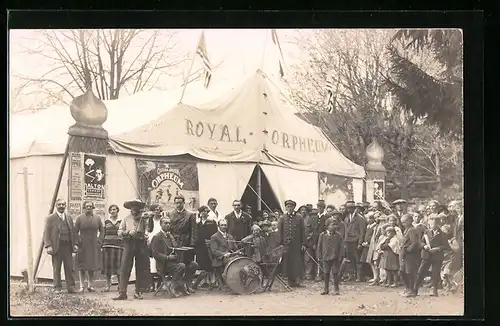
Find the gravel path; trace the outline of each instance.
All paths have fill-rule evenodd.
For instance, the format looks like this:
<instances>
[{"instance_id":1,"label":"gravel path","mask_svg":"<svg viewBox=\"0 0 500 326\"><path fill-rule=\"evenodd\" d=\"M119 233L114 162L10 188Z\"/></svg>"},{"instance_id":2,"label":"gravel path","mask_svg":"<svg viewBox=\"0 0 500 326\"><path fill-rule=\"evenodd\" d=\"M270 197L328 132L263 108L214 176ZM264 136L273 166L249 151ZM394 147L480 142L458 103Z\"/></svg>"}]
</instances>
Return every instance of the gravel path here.
<instances>
[{"instance_id":1,"label":"gravel path","mask_svg":"<svg viewBox=\"0 0 500 326\"><path fill-rule=\"evenodd\" d=\"M129 299L125 301L113 301L112 298L118 294L114 292L105 293L103 292L69 295L65 293L56 297L82 297L98 303L105 308L92 308L94 314L109 315L133 315L176 316L231 315L246 316L265 315L269 316L284 315L292 316L315 315L463 315L464 295L457 294L453 295L444 293L439 297L429 297L429 289L423 288L418 298L404 298L399 295L401 288L391 289L369 286L365 284L341 284L341 296L320 296L321 284L308 282L307 287L289 292L276 286L271 293L264 293L245 296L232 295L216 291L200 290L191 296L170 299L160 294L155 298L151 293L145 294L144 300L136 300L132 299L133 285L129 286ZM23 315L22 307L18 305L13 307L11 294L11 315ZM52 309L46 313L57 313L57 309ZM80 308L74 315L82 315ZM44 312L37 308L40 313Z\"/></svg>"}]
</instances>

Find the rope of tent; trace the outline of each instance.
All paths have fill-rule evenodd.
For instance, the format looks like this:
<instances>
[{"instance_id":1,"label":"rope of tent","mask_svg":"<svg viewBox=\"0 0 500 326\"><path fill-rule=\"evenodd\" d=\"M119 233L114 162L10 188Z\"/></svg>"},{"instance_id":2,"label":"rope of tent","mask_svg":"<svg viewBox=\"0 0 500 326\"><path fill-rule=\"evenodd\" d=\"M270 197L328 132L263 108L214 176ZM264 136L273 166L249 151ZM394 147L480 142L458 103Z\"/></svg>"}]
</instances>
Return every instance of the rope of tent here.
<instances>
[{"instance_id":1,"label":"rope of tent","mask_svg":"<svg viewBox=\"0 0 500 326\"><path fill-rule=\"evenodd\" d=\"M335 149L339 151L342 155L341 155L344 160L352 167L354 166L354 163L352 162L344 156L340 150L326 133L321 132L316 128L314 128L320 135L326 137ZM279 92L289 103L293 105L293 103L269 77L264 73L263 72L264 77L268 79L271 83ZM302 113L300 109L299 108L299 112L304 119L310 124L314 126L306 116Z\"/></svg>"},{"instance_id":2,"label":"rope of tent","mask_svg":"<svg viewBox=\"0 0 500 326\"><path fill-rule=\"evenodd\" d=\"M134 184L131 178L127 172L120 159L117 153L114 148L110 145L109 147L111 148L124 172L128 179L130 183L136 192L137 196L140 197L140 194L137 188ZM108 143L109 145L109 142Z\"/></svg>"}]
</instances>

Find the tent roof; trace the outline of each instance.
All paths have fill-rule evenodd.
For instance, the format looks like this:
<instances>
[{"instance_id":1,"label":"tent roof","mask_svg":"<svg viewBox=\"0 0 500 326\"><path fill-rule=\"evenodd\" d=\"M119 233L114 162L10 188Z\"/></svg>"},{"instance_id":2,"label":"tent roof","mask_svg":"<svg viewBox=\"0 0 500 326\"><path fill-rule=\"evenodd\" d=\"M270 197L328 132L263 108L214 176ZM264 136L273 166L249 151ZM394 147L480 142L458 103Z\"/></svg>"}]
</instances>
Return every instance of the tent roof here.
<instances>
[{"instance_id":1,"label":"tent roof","mask_svg":"<svg viewBox=\"0 0 500 326\"><path fill-rule=\"evenodd\" d=\"M360 178L365 176L364 168L349 160L331 143L320 129L300 119L279 100L279 94L265 74L258 70L240 86L217 101L202 105L197 105L181 103L169 110L157 119L126 133L110 137L110 144L116 152L128 154L150 156L169 156L187 154L204 160L227 162L251 162L268 164L301 170L325 172L343 176L356 177Z\"/></svg>"}]
</instances>

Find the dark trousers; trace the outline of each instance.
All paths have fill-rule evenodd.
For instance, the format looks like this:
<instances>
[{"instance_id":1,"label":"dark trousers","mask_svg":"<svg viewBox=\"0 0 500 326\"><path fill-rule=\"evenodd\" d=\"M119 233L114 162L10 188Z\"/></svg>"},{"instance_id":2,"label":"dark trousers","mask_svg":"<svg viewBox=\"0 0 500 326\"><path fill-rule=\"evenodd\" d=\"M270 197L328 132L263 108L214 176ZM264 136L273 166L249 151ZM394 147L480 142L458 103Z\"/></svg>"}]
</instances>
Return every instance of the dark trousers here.
<instances>
[{"instance_id":1,"label":"dark trousers","mask_svg":"<svg viewBox=\"0 0 500 326\"><path fill-rule=\"evenodd\" d=\"M190 286L195 273L198 268L198 264L192 260L188 265L181 262L177 263L172 262L167 264L164 269L164 274L172 276L172 282L177 288L185 283Z\"/></svg>"},{"instance_id":2,"label":"dark trousers","mask_svg":"<svg viewBox=\"0 0 500 326\"><path fill-rule=\"evenodd\" d=\"M440 281L440 275L441 269L443 262L442 260L434 259L429 259L427 260L422 260L417 274L417 280L414 286L414 291L417 293L424 279L429 271L429 268L432 267L431 274L432 286L435 292L437 291Z\"/></svg>"},{"instance_id":3,"label":"dark trousers","mask_svg":"<svg viewBox=\"0 0 500 326\"><path fill-rule=\"evenodd\" d=\"M414 292L415 284L417 280L417 270L418 272L417 258L416 254L412 253L405 253L404 255L400 255L400 274L405 286L406 290Z\"/></svg>"},{"instance_id":4,"label":"dark trousers","mask_svg":"<svg viewBox=\"0 0 500 326\"><path fill-rule=\"evenodd\" d=\"M59 290L62 288L61 273L61 265L64 264L64 269L66 284L68 289L73 289L75 286L75 282L73 274L74 270L73 259L72 255L73 249L70 241L60 241L58 251L52 256L53 276L53 280L54 288Z\"/></svg>"},{"instance_id":5,"label":"dark trousers","mask_svg":"<svg viewBox=\"0 0 500 326\"><path fill-rule=\"evenodd\" d=\"M136 277L135 288L136 292L145 292L151 285L151 276L150 269L149 250L145 240L141 239L132 239L125 242L121 265L120 274L119 292L123 294L127 294L127 289L130 276L135 258L135 267Z\"/></svg>"},{"instance_id":6,"label":"dark trousers","mask_svg":"<svg viewBox=\"0 0 500 326\"><path fill-rule=\"evenodd\" d=\"M350 261L350 265L351 265L353 276L355 276L360 277L362 266L360 262L360 250L362 250L363 249L358 249L358 243L356 242L346 242L346 259ZM342 276L346 267L346 263L345 260L342 264L340 273L341 275Z\"/></svg>"},{"instance_id":7,"label":"dark trousers","mask_svg":"<svg viewBox=\"0 0 500 326\"><path fill-rule=\"evenodd\" d=\"M316 275L316 264L313 260L313 258L316 259L314 250L312 248L308 248L306 252L304 254L304 273L306 278L311 279Z\"/></svg>"},{"instance_id":8,"label":"dark trousers","mask_svg":"<svg viewBox=\"0 0 500 326\"><path fill-rule=\"evenodd\" d=\"M324 284L325 288L325 292L329 292L329 288L330 274L333 274L334 286L336 291L338 291L340 278L339 271L340 273L340 263L339 259L335 259L337 260L332 260L322 261L323 275Z\"/></svg>"}]
</instances>

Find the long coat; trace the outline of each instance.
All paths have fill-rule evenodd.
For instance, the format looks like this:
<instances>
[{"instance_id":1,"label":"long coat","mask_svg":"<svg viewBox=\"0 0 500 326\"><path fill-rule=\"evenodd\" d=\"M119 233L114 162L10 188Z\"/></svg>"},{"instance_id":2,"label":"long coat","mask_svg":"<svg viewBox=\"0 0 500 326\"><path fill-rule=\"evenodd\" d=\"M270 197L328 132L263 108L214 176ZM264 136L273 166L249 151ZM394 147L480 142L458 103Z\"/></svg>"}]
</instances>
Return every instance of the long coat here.
<instances>
[{"instance_id":1,"label":"long coat","mask_svg":"<svg viewBox=\"0 0 500 326\"><path fill-rule=\"evenodd\" d=\"M300 247L307 245L304 224L304 222L300 215L296 213L289 214L285 213L280 219L278 223L278 230L279 244L284 245L285 251L283 256L283 260L285 271L288 277L292 279L299 277L303 266L303 254Z\"/></svg>"},{"instance_id":2,"label":"long coat","mask_svg":"<svg viewBox=\"0 0 500 326\"><path fill-rule=\"evenodd\" d=\"M52 246L53 250L53 255L55 255L59 249L60 231L61 223L60 218L57 213L53 213L46 218L46 221L43 235L44 245L45 248ZM78 244L77 239L75 236L73 220L70 216L66 215L65 221L68 223L68 227L70 231L69 236L70 236L71 248L76 244Z\"/></svg>"},{"instance_id":3,"label":"long coat","mask_svg":"<svg viewBox=\"0 0 500 326\"><path fill-rule=\"evenodd\" d=\"M228 228L227 232L233 236L236 241L241 241L245 237L251 234L252 218L248 213L242 212L240 218L237 218L234 211L225 216L228 224Z\"/></svg>"},{"instance_id":4,"label":"long coat","mask_svg":"<svg viewBox=\"0 0 500 326\"><path fill-rule=\"evenodd\" d=\"M79 245L76 259L77 263L77 270L96 271L101 269L102 258L101 257L101 244L104 238L104 229L103 224L99 216L88 216L83 214L78 216L75 222L75 233L78 237Z\"/></svg>"},{"instance_id":5,"label":"long coat","mask_svg":"<svg viewBox=\"0 0 500 326\"><path fill-rule=\"evenodd\" d=\"M370 251L369 249L373 235L375 230L376 224L372 224L368 226L367 226L365 234L364 242L368 243L367 244L367 245L363 247L361 252L360 261L366 263L370 263L371 261L371 256L368 255Z\"/></svg>"},{"instance_id":6,"label":"long coat","mask_svg":"<svg viewBox=\"0 0 500 326\"><path fill-rule=\"evenodd\" d=\"M403 237L401 245L400 257L400 270L406 273L416 273L417 269L418 262L420 258L420 254L421 244L417 231L414 227L410 227L404 231Z\"/></svg>"},{"instance_id":7,"label":"long coat","mask_svg":"<svg viewBox=\"0 0 500 326\"><path fill-rule=\"evenodd\" d=\"M205 241L210 240L212 235L214 235L217 231L217 223L213 220L207 219L203 224L200 220L197 225L197 241L195 245L196 260L201 270L210 271L212 270L212 262L209 257L208 248Z\"/></svg>"}]
</instances>

